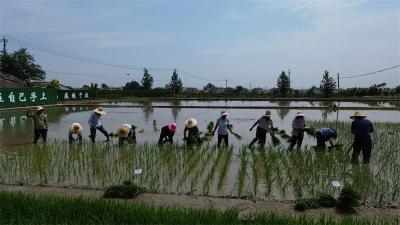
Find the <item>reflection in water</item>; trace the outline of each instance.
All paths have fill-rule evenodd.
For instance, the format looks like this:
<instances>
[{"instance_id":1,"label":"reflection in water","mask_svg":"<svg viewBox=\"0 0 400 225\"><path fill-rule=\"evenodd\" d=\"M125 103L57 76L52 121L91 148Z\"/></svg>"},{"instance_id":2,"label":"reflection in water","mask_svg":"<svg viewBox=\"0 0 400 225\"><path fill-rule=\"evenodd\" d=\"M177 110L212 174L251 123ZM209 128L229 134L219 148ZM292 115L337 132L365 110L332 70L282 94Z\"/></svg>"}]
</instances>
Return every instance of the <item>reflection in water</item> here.
<instances>
[{"instance_id":1,"label":"reflection in water","mask_svg":"<svg viewBox=\"0 0 400 225\"><path fill-rule=\"evenodd\" d=\"M322 117L325 122L328 118L328 114L329 116L330 114L335 112L328 108L326 109L321 109ZM331 101L321 101L319 104L319 106L324 107L328 107L332 105L333 104L335 104Z\"/></svg>"},{"instance_id":2,"label":"reflection in water","mask_svg":"<svg viewBox=\"0 0 400 225\"><path fill-rule=\"evenodd\" d=\"M285 108L277 110L278 112L279 117L280 115L281 120L284 120L285 118L288 114L290 110L289 108ZM289 107L290 105L290 101L278 101L278 106L282 106Z\"/></svg>"},{"instance_id":3,"label":"reflection in water","mask_svg":"<svg viewBox=\"0 0 400 225\"><path fill-rule=\"evenodd\" d=\"M142 101L144 102L140 102L140 106L141 105L143 106L141 107L144 114L144 118L146 122L150 120L149 119L150 116L153 112L152 102L150 101Z\"/></svg>"},{"instance_id":4,"label":"reflection in water","mask_svg":"<svg viewBox=\"0 0 400 225\"><path fill-rule=\"evenodd\" d=\"M172 100L170 106L171 104L171 109L173 117L174 117L174 121L176 122L177 118L178 117L181 110L181 108L179 106L181 105L181 101L179 100Z\"/></svg>"}]
</instances>

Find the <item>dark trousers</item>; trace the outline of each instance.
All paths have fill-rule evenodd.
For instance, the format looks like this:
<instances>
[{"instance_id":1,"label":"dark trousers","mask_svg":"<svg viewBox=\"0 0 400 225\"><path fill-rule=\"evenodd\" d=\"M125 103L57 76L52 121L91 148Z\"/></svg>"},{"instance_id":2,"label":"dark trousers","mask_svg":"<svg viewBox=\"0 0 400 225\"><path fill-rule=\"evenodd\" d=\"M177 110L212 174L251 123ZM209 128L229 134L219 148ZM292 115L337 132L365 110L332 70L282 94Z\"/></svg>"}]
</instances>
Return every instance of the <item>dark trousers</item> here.
<instances>
[{"instance_id":1,"label":"dark trousers","mask_svg":"<svg viewBox=\"0 0 400 225\"><path fill-rule=\"evenodd\" d=\"M36 144L39 138L42 137L43 142L46 142L47 140L47 129L35 129L34 132L34 144Z\"/></svg>"},{"instance_id":2,"label":"dark trousers","mask_svg":"<svg viewBox=\"0 0 400 225\"><path fill-rule=\"evenodd\" d=\"M69 137L69 143L73 143L71 142L75 141L74 136L73 138L73 133L69 132L68 139ZM82 135L81 134L77 134L79 142L82 143Z\"/></svg>"},{"instance_id":3,"label":"dark trousers","mask_svg":"<svg viewBox=\"0 0 400 225\"><path fill-rule=\"evenodd\" d=\"M249 145L249 147L252 147L258 140L259 142L259 144L263 147L265 145L266 139L266 135L267 131L259 127L257 127L256 133L256 137L253 139Z\"/></svg>"},{"instance_id":4,"label":"dark trousers","mask_svg":"<svg viewBox=\"0 0 400 225\"><path fill-rule=\"evenodd\" d=\"M228 135L222 135L218 134L218 147L222 146L221 145L222 140L224 140L225 146L229 146L228 141Z\"/></svg>"},{"instance_id":5,"label":"dark trousers","mask_svg":"<svg viewBox=\"0 0 400 225\"><path fill-rule=\"evenodd\" d=\"M358 159L360 154L361 151L363 155L363 163L366 164L370 162L372 146L372 141L370 137L366 137L368 138L355 138L353 144L352 163L358 163Z\"/></svg>"},{"instance_id":6,"label":"dark trousers","mask_svg":"<svg viewBox=\"0 0 400 225\"><path fill-rule=\"evenodd\" d=\"M317 146L318 147L326 147L325 143L325 139L321 132L316 132Z\"/></svg>"},{"instance_id":7,"label":"dark trousers","mask_svg":"<svg viewBox=\"0 0 400 225\"><path fill-rule=\"evenodd\" d=\"M109 140L109 136L106 130L105 130L103 126L101 126L96 128L94 127L90 127L90 137L93 143L95 143L96 134L96 130L99 130L102 134L106 136L108 142Z\"/></svg>"},{"instance_id":8,"label":"dark trousers","mask_svg":"<svg viewBox=\"0 0 400 225\"><path fill-rule=\"evenodd\" d=\"M298 136L292 135L292 137L291 144L289 148L291 151L296 144L297 144L297 149L299 150L301 147L304 136L305 135L296 135Z\"/></svg>"}]
</instances>

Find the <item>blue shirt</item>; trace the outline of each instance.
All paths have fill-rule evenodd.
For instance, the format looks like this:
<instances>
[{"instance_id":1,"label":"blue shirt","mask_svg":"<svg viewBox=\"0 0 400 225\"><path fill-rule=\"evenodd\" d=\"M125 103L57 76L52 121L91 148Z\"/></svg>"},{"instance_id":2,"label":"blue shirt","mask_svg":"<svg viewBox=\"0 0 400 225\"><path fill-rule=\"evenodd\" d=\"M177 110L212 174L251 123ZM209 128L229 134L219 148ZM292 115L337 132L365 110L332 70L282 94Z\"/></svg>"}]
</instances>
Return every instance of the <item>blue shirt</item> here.
<instances>
[{"instance_id":1,"label":"blue shirt","mask_svg":"<svg viewBox=\"0 0 400 225\"><path fill-rule=\"evenodd\" d=\"M335 131L329 128L322 128L317 131L320 132L323 136L325 141L327 141L332 138L335 139L337 138L337 135Z\"/></svg>"},{"instance_id":2,"label":"blue shirt","mask_svg":"<svg viewBox=\"0 0 400 225\"><path fill-rule=\"evenodd\" d=\"M370 133L374 132L374 128L371 122L367 119L361 118L363 119L356 119L352 122L351 129L352 132L355 136L355 138L370 138Z\"/></svg>"},{"instance_id":3,"label":"blue shirt","mask_svg":"<svg viewBox=\"0 0 400 225\"><path fill-rule=\"evenodd\" d=\"M228 127L230 123L228 119L227 118L223 119L222 118L221 116L220 118L218 118L217 122L216 122L218 126L218 134L221 135L228 135L229 128Z\"/></svg>"},{"instance_id":4,"label":"blue shirt","mask_svg":"<svg viewBox=\"0 0 400 225\"><path fill-rule=\"evenodd\" d=\"M93 112L90 117L88 122L90 126L90 127L97 128L101 126L102 125L101 122L101 117L99 116L94 112Z\"/></svg>"}]
</instances>

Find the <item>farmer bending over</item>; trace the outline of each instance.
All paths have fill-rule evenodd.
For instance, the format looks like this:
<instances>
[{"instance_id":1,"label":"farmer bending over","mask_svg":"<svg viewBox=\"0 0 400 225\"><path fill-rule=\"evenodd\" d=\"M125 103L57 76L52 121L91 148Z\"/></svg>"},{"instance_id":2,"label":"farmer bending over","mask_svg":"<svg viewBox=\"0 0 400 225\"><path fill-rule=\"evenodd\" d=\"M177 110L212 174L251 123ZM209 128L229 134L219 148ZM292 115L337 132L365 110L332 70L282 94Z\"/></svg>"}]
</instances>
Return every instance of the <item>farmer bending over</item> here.
<instances>
[{"instance_id":1,"label":"farmer bending over","mask_svg":"<svg viewBox=\"0 0 400 225\"><path fill-rule=\"evenodd\" d=\"M221 111L220 116L221 117L217 119L214 129L212 133L214 135L218 127L218 146L219 148L223 139L226 147L229 146L228 137L228 130L231 134L232 132L230 122L227 118L228 113L225 111Z\"/></svg>"},{"instance_id":2,"label":"farmer bending over","mask_svg":"<svg viewBox=\"0 0 400 225\"><path fill-rule=\"evenodd\" d=\"M177 126L176 125L175 123L169 123L169 124L161 128L161 131L158 143L160 145L166 142L170 142L172 145L173 141L173 137L176 131Z\"/></svg>"},{"instance_id":3,"label":"farmer bending over","mask_svg":"<svg viewBox=\"0 0 400 225\"><path fill-rule=\"evenodd\" d=\"M119 145L121 146L123 145L125 141L136 143L136 137L135 128L136 128L134 125L124 124L118 129L117 133L119 138Z\"/></svg>"},{"instance_id":4,"label":"farmer bending over","mask_svg":"<svg viewBox=\"0 0 400 225\"><path fill-rule=\"evenodd\" d=\"M251 142L248 147L250 149L252 149L255 142L256 143L258 140L261 145L262 148L265 144L266 140L266 133L268 132L268 128L271 128L272 132L273 130L273 122L270 117L271 117L271 111L267 110L265 114L266 115L264 115L256 121L250 129L250 132L257 124L256 136Z\"/></svg>"},{"instance_id":5,"label":"farmer bending over","mask_svg":"<svg viewBox=\"0 0 400 225\"><path fill-rule=\"evenodd\" d=\"M293 148L297 143L297 149L299 150L301 147L304 136L304 132L306 128L305 116L302 112L298 112L294 119L292 123L292 137L291 146L290 144L289 150L293 150Z\"/></svg>"},{"instance_id":6,"label":"farmer bending over","mask_svg":"<svg viewBox=\"0 0 400 225\"><path fill-rule=\"evenodd\" d=\"M38 106L37 109L36 113L33 113L31 109L28 109L26 114L28 118L32 118L34 126L34 142L33 142L35 145L41 136L44 143L47 141L47 135L48 127L47 116L44 112L44 108L42 106Z\"/></svg>"},{"instance_id":7,"label":"farmer bending over","mask_svg":"<svg viewBox=\"0 0 400 225\"><path fill-rule=\"evenodd\" d=\"M98 109L97 107L91 115L88 122L90 126L90 137L93 143L95 143L96 134L96 130L98 130L105 135L107 139L106 141L109 141L109 135L107 131L104 128L101 122L101 116L106 114L106 113L102 107L99 107Z\"/></svg>"},{"instance_id":8,"label":"farmer bending over","mask_svg":"<svg viewBox=\"0 0 400 225\"><path fill-rule=\"evenodd\" d=\"M200 133L198 128L197 125L197 120L194 118L189 118L189 119L185 121L184 136L184 140L185 140L187 145L190 146L196 145L200 145L201 143ZM188 135L185 134L188 133Z\"/></svg>"},{"instance_id":9,"label":"farmer bending over","mask_svg":"<svg viewBox=\"0 0 400 225\"><path fill-rule=\"evenodd\" d=\"M362 151L363 157L363 163L365 164L369 163L371 155L372 146L372 142L371 138L370 133L374 132L374 128L371 122L366 117L362 112L355 112L354 116L349 117L354 120L353 121L351 126L351 130L354 135L353 147L352 162L354 163L358 163L358 160L360 152Z\"/></svg>"},{"instance_id":10,"label":"farmer bending over","mask_svg":"<svg viewBox=\"0 0 400 225\"><path fill-rule=\"evenodd\" d=\"M70 127L68 136L69 140L69 143L73 143L71 142L79 140L79 143L82 143L82 134L83 130L82 126L78 123L72 123ZM75 139L74 135L78 136Z\"/></svg>"},{"instance_id":11,"label":"farmer bending over","mask_svg":"<svg viewBox=\"0 0 400 225\"><path fill-rule=\"evenodd\" d=\"M332 148L335 146L335 141L337 138L337 131L331 128L320 128L316 133L317 144L317 148L324 148L326 147L325 142L329 141L331 149Z\"/></svg>"}]
</instances>

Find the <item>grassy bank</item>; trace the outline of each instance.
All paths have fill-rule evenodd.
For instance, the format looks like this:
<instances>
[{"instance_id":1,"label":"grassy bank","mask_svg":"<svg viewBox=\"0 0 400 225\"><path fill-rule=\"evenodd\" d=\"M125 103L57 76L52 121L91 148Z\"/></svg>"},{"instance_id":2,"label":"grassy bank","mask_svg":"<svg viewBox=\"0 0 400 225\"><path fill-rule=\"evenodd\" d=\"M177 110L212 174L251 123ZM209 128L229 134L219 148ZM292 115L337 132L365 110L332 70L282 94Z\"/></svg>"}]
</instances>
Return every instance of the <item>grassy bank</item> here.
<instances>
[{"instance_id":1,"label":"grassy bank","mask_svg":"<svg viewBox=\"0 0 400 225\"><path fill-rule=\"evenodd\" d=\"M365 225L372 224L398 224L399 220L371 220L346 218L341 220L325 219L316 220L305 217L295 217L278 215L271 213L261 213L244 216L239 216L239 212L233 209L224 211L219 211L212 209L183 209L171 207L161 207L149 206L139 203L135 203L111 201L100 199L72 198L44 196L31 196L18 193L12 193L0 192L0 224L7 224L85 224L293 224L300 225L311 224L324 224L328 225L345 224L361 224Z\"/></svg>"}]
</instances>

